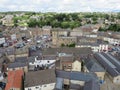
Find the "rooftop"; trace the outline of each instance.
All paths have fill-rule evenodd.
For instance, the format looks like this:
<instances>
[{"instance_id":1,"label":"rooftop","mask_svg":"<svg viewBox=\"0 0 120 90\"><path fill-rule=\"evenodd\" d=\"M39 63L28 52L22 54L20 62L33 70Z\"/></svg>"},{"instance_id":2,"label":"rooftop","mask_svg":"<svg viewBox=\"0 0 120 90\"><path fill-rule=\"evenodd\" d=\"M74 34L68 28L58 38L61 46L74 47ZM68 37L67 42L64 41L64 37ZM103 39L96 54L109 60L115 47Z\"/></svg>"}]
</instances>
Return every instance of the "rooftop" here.
<instances>
[{"instance_id":1,"label":"rooftop","mask_svg":"<svg viewBox=\"0 0 120 90\"><path fill-rule=\"evenodd\" d=\"M37 50L33 51L29 50L29 56L41 56L41 50Z\"/></svg>"},{"instance_id":2,"label":"rooftop","mask_svg":"<svg viewBox=\"0 0 120 90\"><path fill-rule=\"evenodd\" d=\"M22 86L22 77L24 73L22 70L18 70L14 71L9 71L8 74L8 81L6 85L5 90L10 90L12 88L20 88L21 90Z\"/></svg>"},{"instance_id":3,"label":"rooftop","mask_svg":"<svg viewBox=\"0 0 120 90\"><path fill-rule=\"evenodd\" d=\"M105 53L98 53L94 54L94 55L96 59L106 70L112 77L115 77L120 75L120 65L119 65L120 62L115 59L114 57L109 54L109 55ZM118 61L119 63L117 63Z\"/></svg>"},{"instance_id":4,"label":"rooftop","mask_svg":"<svg viewBox=\"0 0 120 90\"><path fill-rule=\"evenodd\" d=\"M27 47L23 47L23 48L16 49L14 48L10 48L6 50L7 54L10 55L16 55L23 54L27 53L28 55L28 51Z\"/></svg>"},{"instance_id":5,"label":"rooftop","mask_svg":"<svg viewBox=\"0 0 120 90\"><path fill-rule=\"evenodd\" d=\"M73 71L73 72L68 71L56 70L56 72L57 82L55 87L56 89L54 90L62 90L63 86L62 88L63 80L64 79L75 80L80 81L84 81L85 83L84 89L82 88L84 87L82 87L78 84L72 84L71 82L70 88L74 90L96 90L100 90L100 85L99 87L98 78L94 75L96 74L90 73L85 73Z\"/></svg>"},{"instance_id":6,"label":"rooftop","mask_svg":"<svg viewBox=\"0 0 120 90\"><path fill-rule=\"evenodd\" d=\"M74 60L74 56L62 56L64 57L60 57L60 59L63 63L65 61L69 61L73 62Z\"/></svg>"},{"instance_id":7,"label":"rooftop","mask_svg":"<svg viewBox=\"0 0 120 90\"><path fill-rule=\"evenodd\" d=\"M15 62L27 63L28 62L28 58L26 57L16 57L15 60Z\"/></svg>"},{"instance_id":8,"label":"rooftop","mask_svg":"<svg viewBox=\"0 0 120 90\"><path fill-rule=\"evenodd\" d=\"M91 56L87 57L85 60L84 58L85 64L85 65L90 72L105 72L105 70L97 63L95 58Z\"/></svg>"},{"instance_id":9,"label":"rooftop","mask_svg":"<svg viewBox=\"0 0 120 90\"><path fill-rule=\"evenodd\" d=\"M70 89L75 90L83 90L83 86L81 86L78 84L72 84L71 82L70 87Z\"/></svg>"},{"instance_id":10,"label":"rooftop","mask_svg":"<svg viewBox=\"0 0 120 90\"><path fill-rule=\"evenodd\" d=\"M64 47L62 48L48 48L43 50L42 54L45 55L57 55L59 53L74 54L75 55L83 55L92 54L91 48L74 48L70 47L72 48Z\"/></svg>"},{"instance_id":11,"label":"rooftop","mask_svg":"<svg viewBox=\"0 0 120 90\"><path fill-rule=\"evenodd\" d=\"M93 80L89 80L91 81L86 82L83 90L100 90L100 85L94 81Z\"/></svg>"},{"instance_id":12,"label":"rooftop","mask_svg":"<svg viewBox=\"0 0 120 90\"><path fill-rule=\"evenodd\" d=\"M8 65L8 68L12 68L23 67L27 66L27 63L15 62L11 63Z\"/></svg>"},{"instance_id":13,"label":"rooftop","mask_svg":"<svg viewBox=\"0 0 120 90\"><path fill-rule=\"evenodd\" d=\"M68 71L56 70L56 77L68 79L73 80L83 81L87 82L88 81L93 80L97 81L98 78L97 77L94 73L85 73L81 72L73 71L72 72Z\"/></svg>"},{"instance_id":14,"label":"rooftop","mask_svg":"<svg viewBox=\"0 0 120 90\"><path fill-rule=\"evenodd\" d=\"M51 69L46 70L38 71L32 72L28 72L25 77L26 77L25 82L25 87L29 87L34 86L46 84L55 83L56 79L55 74L55 70Z\"/></svg>"},{"instance_id":15,"label":"rooftop","mask_svg":"<svg viewBox=\"0 0 120 90\"><path fill-rule=\"evenodd\" d=\"M56 60L56 56L44 56L43 55L42 60Z\"/></svg>"}]
</instances>

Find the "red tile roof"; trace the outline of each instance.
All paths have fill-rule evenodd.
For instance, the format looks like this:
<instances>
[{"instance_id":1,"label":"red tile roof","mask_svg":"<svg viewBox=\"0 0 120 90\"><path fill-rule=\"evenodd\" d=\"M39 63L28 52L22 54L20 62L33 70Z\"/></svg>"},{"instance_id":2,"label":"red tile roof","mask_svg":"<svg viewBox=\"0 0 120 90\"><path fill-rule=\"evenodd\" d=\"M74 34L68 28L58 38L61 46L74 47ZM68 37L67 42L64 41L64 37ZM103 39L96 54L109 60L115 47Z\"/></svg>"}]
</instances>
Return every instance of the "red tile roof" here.
<instances>
[{"instance_id":1,"label":"red tile roof","mask_svg":"<svg viewBox=\"0 0 120 90\"><path fill-rule=\"evenodd\" d=\"M22 77L24 73L23 70L17 70L15 71L9 71L8 74L7 84L6 85L5 90L10 90L10 88L21 88L22 84Z\"/></svg>"}]
</instances>

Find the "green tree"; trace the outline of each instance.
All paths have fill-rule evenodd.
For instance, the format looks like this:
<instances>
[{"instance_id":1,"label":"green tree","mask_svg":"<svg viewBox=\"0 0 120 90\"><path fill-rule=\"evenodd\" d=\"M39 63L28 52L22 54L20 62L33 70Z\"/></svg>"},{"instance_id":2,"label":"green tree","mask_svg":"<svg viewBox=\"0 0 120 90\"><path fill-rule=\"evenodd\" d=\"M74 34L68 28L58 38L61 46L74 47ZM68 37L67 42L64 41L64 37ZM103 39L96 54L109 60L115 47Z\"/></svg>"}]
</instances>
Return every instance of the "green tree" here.
<instances>
[{"instance_id":1,"label":"green tree","mask_svg":"<svg viewBox=\"0 0 120 90\"><path fill-rule=\"evenodd\" d=\"M51 22L51 26L57 28L57 27L61 27L61 22L59 22L55 20Z\"/></svg>"},{"instance_id":2,"label":"green tree","mask_svg":"<svg viewBox=\"0 0 120 90\"><path fill-rule=\"evenodd\" d=\"M120 31L120 24L111 24L108 28L108 30L113 31L118 31L116 32Z\"/></svg>"},{"instance_id":3,"label":"green tree","mask_svg":"<svg viewBox=\"0 0 120 90\"><path fill-rule=\"evenodd\" d=\"M61 23L61 27L64 28L69 28L69 22L65 21Z\"/></svg>"},{"instance_id":4,"label":"green tree","mask_svg":"<svg viewBox=\"0 0 120 90\"><path fill-rule=\"evenodd\" d=\"M75 47L76 44L74 43L70 44L69 43L68 47Z\"/></svg>"},{"instance_id":5,"label":"green tree","mask_svg":"<svg viewBox=\"0 0 120 90\"><path fill-rule=\"evenodd\" d=\"M2 22L0 22L0 25L2 25Z\"/></svg>"},{"instance_id":6,"label":"green tree","mask_svg":"<svg viewBox=\"0 0 120 90\"><path fill-rule=\"evenodd\" d=\"M39 25L36 19L29 19L31 20L27 23L29 27L34 27L39 26Z\"/></svg>"},{"instance_id":7,"label":"green tree","mask_svg":"<svg viewBox=\"0 0 120 90\"><path fill-rule=\"evenodd\" d=\"M66 45L62 43L61 46L62 47L64 47Z\"/></svg>"},{"instance_id":8,"label":"green tree","mask_svg":"<svg viewBox=\"0 0 120 90\"><path fill-rule=\"evenodd\" d=\"M107 30L101 27L97 30L100 31L105 31Z\"/></svg>"}]
</instances>

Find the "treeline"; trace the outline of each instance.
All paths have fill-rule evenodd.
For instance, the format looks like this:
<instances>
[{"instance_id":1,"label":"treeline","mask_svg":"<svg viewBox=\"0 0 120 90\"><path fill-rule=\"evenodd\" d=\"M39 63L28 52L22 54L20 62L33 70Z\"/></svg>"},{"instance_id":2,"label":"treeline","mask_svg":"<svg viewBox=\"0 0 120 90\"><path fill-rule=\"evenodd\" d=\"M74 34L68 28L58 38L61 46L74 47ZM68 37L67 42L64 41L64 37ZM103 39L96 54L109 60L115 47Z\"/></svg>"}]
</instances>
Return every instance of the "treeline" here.
<instances>
[{"instance_id":1,"label":"treeline","mask_svg":"<svg viewBox=\"0 0 120 90\"><path fill-rule=\"evenodd\" d=\"M60 27L63 28L70 28L72 29L80 26L86 24L97 24L100 19L105 21L106 20L111 21L109 22L113 22L117 19L120 19L120 13L114 14L101 13L97 12L91 13L38 13L32 12L28 12L26 13L22 16L14 16L13 21L14 19L14 24L15 26L19 26L19 22L22 22L23 24L26 23L28 27L34 27L39 26L37 27L42 27L47 25L48 26L52 26L54 28ZM114 27L113 25L112 27ZM103 23L104 25L104 22ZM111 30L111 27L110 28Z\"/></svg>"},{"instance_id":2,"label":"treeline","mask_svg":"<svg viewBox=\"0 0 120 90\"><path fill-rule=\"evenodd\" d=\"M101 27L100 26L99 31L112 31L119 32L120 30L120 24L112 24L110 25L106 28Z\"/></svg>"},{"instance_id":3,"label":"treeline","mask_svg":"<svg viewBox=\"0 0 120 90\"><path fill-rule=\"evenodd\" d=\"M69 28L73 29L73 28L81 26L81 20L82 22L81 18L79 18L77 14L47 14L49 15L45 14L38 19L33 19L33 18L29 20L28 25L29 27L33 27L37 26L41 27L46 25L51 26L55 28L59 27L64 28Z\"/></svg>"},{"instance_id":4,"label":"treeline","mask_svg":"<svg viewBox=\"0 0 120 90\"><path fill-rule=\"evenodd\" d=\"M28 23L27 23L29 27L33 27L37 26L41 27L45 25L49 25L56 28L57 27L66 28L70 28L72 29L80 26L83 25L83 21L84 22L85 22L84 24L98 24L97 23L98 18L105 18L109 19L111 17L107 14L97 13L62 13L58 14L54 13L46 13L48 14L43 14L43 16L38 19L30 19Z\"/></svg>"}]
</instances>

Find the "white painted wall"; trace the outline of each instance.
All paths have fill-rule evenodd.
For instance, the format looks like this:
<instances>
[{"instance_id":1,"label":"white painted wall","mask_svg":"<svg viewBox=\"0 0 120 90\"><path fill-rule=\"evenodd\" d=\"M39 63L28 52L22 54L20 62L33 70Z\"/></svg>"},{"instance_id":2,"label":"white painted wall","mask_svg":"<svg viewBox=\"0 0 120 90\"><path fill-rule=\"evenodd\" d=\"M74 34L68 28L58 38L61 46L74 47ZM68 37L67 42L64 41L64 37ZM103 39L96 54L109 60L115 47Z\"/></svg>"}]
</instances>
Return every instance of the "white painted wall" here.
<instances>
[{"instance_id":1,"label":"white painted wall","mask_svg":"<svg viewBox=\"0 0 120 90\"><path fill-rule=\"evenodd\" d=\"M81 71L81 62L80 62L76 60L73 64L72 62L72 71Z\"/></svg>"},{"instance_id":2,"label":"white painted wall","mask_svg":"<svg viewBox=\"0 0 120 90\"><path fill-rule=\"evenodd\" d=\"M37 86L25 87L25 90L53 90L55 86L55 83L49 83L51 84L38 85Z\"/></svg>"},{"instance_id":3,"label":"white painted wall","mask_svg":"<svg viewBox=\"0 0 120 90\"><path fill-rule=\"evenodd\" d=\"M40 66L44 65L48 65L52 64L56 62L56 60L37 60L35 57L35 62L33 63L30 62L29 65L33 65L38 66L36 65Z\"/></svg>"}]
</instances>

